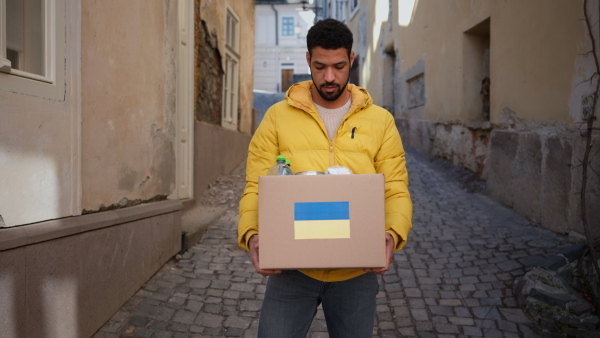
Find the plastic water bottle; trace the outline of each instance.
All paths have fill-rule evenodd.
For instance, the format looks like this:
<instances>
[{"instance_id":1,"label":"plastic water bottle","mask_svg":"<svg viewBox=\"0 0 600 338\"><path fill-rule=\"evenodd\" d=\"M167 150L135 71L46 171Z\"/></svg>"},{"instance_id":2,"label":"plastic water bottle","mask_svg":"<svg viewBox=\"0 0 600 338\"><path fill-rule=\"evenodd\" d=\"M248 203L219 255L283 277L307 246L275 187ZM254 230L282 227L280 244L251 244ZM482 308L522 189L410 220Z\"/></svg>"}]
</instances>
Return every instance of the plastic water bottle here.
<instances>
[{"instance_id":1,"label":"plastic water bottle","mask_svg":"<svg viewBox=\"0 0 600 338\"><path fill-rule=\"evenodd\" d=\"M277 163L268 171L267 175L294 175L293 171L286 164L286 159L284 155L281 155L277 156Z\"/></svg>"},{"instance_id":2,"label":"plastic water bottle","mask_svg":"<svg viewBox=\"0 0 600 338\"><path fill-rule=\"evenodd\" d=\"M286 160L285 165L285 174L282 175L294 175L294 173L291 168L291 164L290 160Z\"/></svg>"}]
</instances>

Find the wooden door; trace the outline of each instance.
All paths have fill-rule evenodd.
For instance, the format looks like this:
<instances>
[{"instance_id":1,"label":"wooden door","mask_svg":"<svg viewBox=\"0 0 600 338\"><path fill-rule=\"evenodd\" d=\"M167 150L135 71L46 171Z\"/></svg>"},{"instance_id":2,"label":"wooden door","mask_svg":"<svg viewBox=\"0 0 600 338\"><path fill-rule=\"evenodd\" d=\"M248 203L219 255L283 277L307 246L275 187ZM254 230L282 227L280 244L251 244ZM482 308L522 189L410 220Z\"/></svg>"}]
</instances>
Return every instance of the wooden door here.
<instances>
[{"instance_id":1,"label":"wooden door","mask_svg":"<svg viewBox=\"0 0 600 338\"><path fill-rule=\"evenodd\" d=\"M284 92L293 84L293 78L294 70L292 69L282 69L281 72L281 91Z\"/></svg>"}]
</instances>

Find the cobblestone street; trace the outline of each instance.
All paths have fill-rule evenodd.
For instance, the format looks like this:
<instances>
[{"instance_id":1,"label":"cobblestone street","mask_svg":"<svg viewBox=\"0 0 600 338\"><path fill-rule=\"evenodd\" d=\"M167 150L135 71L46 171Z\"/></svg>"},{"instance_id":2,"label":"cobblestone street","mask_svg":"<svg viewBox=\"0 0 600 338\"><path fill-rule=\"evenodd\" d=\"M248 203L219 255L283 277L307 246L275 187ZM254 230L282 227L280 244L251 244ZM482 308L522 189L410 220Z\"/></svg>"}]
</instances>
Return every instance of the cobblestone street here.
<instances>
[{"instance_id":1,"label":"cobblestone street","mask_svg":"<svg viewBox=\"0 0 600 338\"><path fill-rule=\"evenodd\" d=\"M465 174L444 164L442 160L431 160L419 153L410 150L407 156L411 192L414 205L413 228L405 248L395 254L393 266L380 280L376 321L373 330L373 337L536 337L532 321L520 310L512 291L513 281L548 256L570 243L567 238L537 227L511 210L498 204L484 195L465 188ZM238 201L244 186L244 165L217 180L206 193L206 203L217 203L228 208L224 215L211 224L201 240L178 260L169 262L151 279L96 333L95 338L112 337L255 337L266 280L254 271L249 254L237 246ZM310 330L309 337L327 337L325 322L320 310Z\"/></svg>"}]
</instances>

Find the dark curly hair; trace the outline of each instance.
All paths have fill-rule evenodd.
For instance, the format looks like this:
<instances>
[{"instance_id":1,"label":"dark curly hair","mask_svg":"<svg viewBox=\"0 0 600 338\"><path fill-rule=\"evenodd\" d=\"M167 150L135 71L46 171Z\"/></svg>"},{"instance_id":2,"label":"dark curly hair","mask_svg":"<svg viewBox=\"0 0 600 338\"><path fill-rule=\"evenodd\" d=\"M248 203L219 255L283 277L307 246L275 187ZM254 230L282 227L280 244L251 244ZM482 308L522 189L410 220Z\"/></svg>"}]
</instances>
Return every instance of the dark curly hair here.
<instances>
[{"instance_id":1,"label":"dark curly hair","mask_svg":"<svg viewBox=\"0 0 600 338\"><path fill-rule=\"evenodd\" d=\"M307 46L309 55L312 55L312 48L319 47L326 49L331 49L346 48L349 57L350 56L353 43L353 34L345 24L337 20L330 18L319 21L310 28L307 35Z\"/></svg>"}]
</instances>

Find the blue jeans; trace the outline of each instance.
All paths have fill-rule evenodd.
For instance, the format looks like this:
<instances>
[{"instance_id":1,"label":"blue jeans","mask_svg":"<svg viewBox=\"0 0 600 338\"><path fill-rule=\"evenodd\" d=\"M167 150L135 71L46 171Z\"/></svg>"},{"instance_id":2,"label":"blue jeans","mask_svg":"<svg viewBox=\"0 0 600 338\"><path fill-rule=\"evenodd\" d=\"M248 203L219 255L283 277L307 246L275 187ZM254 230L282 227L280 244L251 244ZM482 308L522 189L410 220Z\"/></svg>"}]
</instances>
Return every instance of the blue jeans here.
<instances>
[{"instance_id":1,"label":"blue jeans","mask_svg":"<svg viewBox=\"0 0 600 338\"><path fill-rule=\"evenodd\" d=\"M306 336L318 306L322 305L330 338L363 337L372 337L376 306L376 298L379 288L377 274L367 273L347 281L335 282L323 282L307 276L297 271L284 271L280 274L273 275L268 278L266 291L260 315L258 337L263 338L283 337L288 338Z\"/></svg>"}]
</instances>

